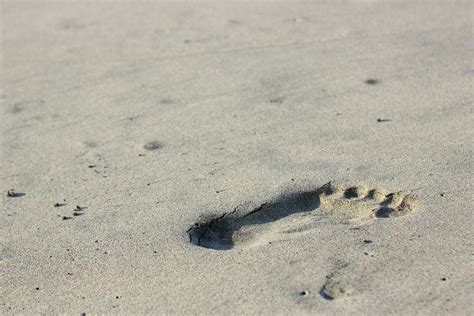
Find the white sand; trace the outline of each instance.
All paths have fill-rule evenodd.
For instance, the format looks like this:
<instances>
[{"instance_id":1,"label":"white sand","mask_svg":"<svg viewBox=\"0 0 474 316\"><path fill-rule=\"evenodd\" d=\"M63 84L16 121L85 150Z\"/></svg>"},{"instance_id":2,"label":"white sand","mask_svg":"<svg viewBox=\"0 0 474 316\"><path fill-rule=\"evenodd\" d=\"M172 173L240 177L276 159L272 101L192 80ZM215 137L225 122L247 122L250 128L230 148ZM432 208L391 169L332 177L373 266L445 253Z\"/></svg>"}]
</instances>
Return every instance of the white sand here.
<instances>
[{"instance_id":1,"label":"white sand","mask_svg":"<svg viewBox=\"0 0 474 316\"><path fill-rule=\"evenodd\" d=\"M472 1L390 2L365 1L263 2L192 2L58 1L2 1L1 182L1 273L0 313L56 313L308 314L473 314L472 227L473 195L472 156L473 124ZM417 206L397 217L373 218L370 207L379 208L378 199L357 200L338 196L321 203L297 195L301 190L314 190L329 182L418 196ZM228 250L208 249L191 243L187 231L195 224L234 211L213 227L235 239L227 241ZM265 202L268 206L264 213L247 214ZM80 216L72 216L76 204L85 208ZM224 245L219 236L207 237L215 245ZM8 198L9 188L26 195ZM284 194L283 204L269 204Z\"/></svg>"}]
</instances>

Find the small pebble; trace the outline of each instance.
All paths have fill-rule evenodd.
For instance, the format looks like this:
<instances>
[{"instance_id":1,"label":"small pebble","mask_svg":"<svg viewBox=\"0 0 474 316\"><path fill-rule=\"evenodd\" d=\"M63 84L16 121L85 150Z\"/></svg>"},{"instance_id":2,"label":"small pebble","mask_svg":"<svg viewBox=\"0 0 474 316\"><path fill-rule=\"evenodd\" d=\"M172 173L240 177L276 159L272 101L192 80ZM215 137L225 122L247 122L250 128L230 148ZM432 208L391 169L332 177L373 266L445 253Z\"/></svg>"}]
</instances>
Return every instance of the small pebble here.
<instances>
[{"instance_id":1,"label":"small pebble","mask_svg":"<svg viewBox=\"0 0 474 316\"><path fill-rule=\"evenodd\" d=\"M145 149L151 151L158 149L162 147L161 143L160 143L156 141L152 141L152 142L147 143L142 147Z\"/></svg>"},{"instance_id":2,"label":"small pebble","mask_svg":"<svg viewBox=\"0 0 474 316\"><path fill-rule=\"evenodd\" d=\"M20 197L26 194L24 193L14 191L14 189L11 189L7 191L7 196L10 197Z\"/></svg>"}]
</instances>

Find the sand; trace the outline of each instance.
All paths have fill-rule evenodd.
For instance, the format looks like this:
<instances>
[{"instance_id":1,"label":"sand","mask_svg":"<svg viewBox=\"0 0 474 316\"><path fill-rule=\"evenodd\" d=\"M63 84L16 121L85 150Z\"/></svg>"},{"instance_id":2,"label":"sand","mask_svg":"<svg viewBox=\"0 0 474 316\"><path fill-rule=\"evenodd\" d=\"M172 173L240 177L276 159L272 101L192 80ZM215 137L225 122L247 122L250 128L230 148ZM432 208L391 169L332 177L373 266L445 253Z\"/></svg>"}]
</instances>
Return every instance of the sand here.
<instances>
[{"instance_id":1,"label":"sand","mask_svg":"<svg viewBox=\"0 0 474 316\"><path fill-rule=\"evenodd\" d=\"M448 1L207 2L109 1L9 1L2 1L1 136L0 190L1 264L0 313L220 314L473 314L472 223L473 200L472 151L473 127L472 2Z\"/></svg>"}]
</instances>

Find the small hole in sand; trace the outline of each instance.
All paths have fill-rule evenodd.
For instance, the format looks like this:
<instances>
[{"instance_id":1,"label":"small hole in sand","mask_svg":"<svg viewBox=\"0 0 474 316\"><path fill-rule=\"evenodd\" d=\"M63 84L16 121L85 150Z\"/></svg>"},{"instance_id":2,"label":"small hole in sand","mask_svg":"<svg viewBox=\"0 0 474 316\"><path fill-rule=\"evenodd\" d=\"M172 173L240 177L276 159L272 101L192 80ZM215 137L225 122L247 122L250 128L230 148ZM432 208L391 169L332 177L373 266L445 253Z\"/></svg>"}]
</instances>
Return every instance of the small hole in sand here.
<instances>
[{"instance_id":1,"label":"small hole in sand","mask_svg":"<svg viewBox=\"0 0 474 316\"><path fill-rule=\"evenodd\" d=\"M381 83L381 81L377 79L368 79L364 81L366 84L371 85L376 85L380 83Z\"/></svg>"}]
</instances>

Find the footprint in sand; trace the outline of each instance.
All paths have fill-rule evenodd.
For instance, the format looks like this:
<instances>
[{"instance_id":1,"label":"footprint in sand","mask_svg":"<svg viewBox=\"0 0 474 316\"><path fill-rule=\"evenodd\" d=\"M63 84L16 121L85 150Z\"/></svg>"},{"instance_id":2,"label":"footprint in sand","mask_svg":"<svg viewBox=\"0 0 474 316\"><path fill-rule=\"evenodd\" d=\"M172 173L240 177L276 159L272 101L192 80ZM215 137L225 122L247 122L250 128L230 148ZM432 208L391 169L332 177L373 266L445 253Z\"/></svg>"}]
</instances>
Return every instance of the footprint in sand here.
<instances>
[{"instance_id":1,"label":"footprint in sand","mask_svg":"<svg viewBox=\"0 0 474 316\"><path fill-rule=\"evenodd\" d=\"M376 219L403 216L409 214L416 206L416 196L402 192L389 193L378 189L369 190L363 186L344 187L335 185L330 182L315 190L303 192L298 192L286 194L272 201L250 210L237 207L232 211L210 219L204 222L194 224L188 231L190 240L194 245L217 250L228 250L236 248L254 247L263 244L268 244L275 240L294 238L314 228L318 218L329 218L362 222L372 221Z\"/></svg>"}]
</instances>

